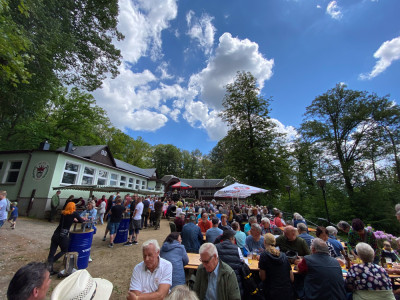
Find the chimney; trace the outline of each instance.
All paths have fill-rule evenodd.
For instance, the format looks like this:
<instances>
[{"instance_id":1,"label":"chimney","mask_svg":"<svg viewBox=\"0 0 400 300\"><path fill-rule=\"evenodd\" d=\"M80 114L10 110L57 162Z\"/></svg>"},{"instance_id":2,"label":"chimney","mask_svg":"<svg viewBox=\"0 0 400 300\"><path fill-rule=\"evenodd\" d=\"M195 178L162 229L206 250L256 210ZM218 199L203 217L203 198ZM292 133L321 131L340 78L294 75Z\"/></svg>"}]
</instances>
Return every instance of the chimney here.
<instances>
[{"instance_id":1,"label":"chimney","mask_svg":"<svg viewBox=\"0 0 400 300\"><path fill-rule=\"evenodd\" d=\"M49 144L47 139L45 140L44 141L40 143L39 148L39 150L43 150L48 151L50 148L50 144Z\"/></svg>"},{"instance_id":2,"label":"chimney","mask_svg":"<svg viewBox=\"0 0 400 300\"><path fill-rule=\"evenodd\" d=\"M73 145L71 140L68 140L68 141L65 148L64 152L72 153L72 151Z\"/></svg>"}]
</instances>

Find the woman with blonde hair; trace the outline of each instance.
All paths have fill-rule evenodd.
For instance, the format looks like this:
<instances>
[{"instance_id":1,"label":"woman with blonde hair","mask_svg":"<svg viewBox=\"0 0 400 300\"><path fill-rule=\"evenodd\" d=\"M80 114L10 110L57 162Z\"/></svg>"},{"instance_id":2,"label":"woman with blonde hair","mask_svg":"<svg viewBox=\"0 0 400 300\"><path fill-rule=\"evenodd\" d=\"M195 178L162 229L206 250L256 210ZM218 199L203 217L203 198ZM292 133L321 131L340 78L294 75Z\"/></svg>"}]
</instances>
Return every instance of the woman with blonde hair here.
<instances>
[{"instance_id":1,"label":"woman with blonde hair","mask_svg":"<svg viewBox=\"0 0 400 300\"><path fill-rule=\"evenodd\" d=\"M260 278L264 286L265 299L288 300L294 299L294 294L292 285L294 278L290 263L286 255L275 248L275 237L270 233L264 234L264 241L265 251L260 255L259 264L259 270Z\"/></svg>"},{"instance_id":2,"label":"woman with blonde hair","mask_svg":"<svg viewBox=\"0 0 400 300\"><path fill-rule=\"evenodd\" d=\"M48 262L50 270L50 274L52 275L56 273L53 269L53 263L63 256L68 250L69 244L69 232L70 228L76 218L78 222L83 223L84 221L76 211L76 206L74 202L69 202L65 207L65 209L61 211L61 216L60 221L58 226L55 230L51 239L51 243L48 258ZM55 255L58 247L60 247L61 251Z\"/></svg>"}]
</instances>

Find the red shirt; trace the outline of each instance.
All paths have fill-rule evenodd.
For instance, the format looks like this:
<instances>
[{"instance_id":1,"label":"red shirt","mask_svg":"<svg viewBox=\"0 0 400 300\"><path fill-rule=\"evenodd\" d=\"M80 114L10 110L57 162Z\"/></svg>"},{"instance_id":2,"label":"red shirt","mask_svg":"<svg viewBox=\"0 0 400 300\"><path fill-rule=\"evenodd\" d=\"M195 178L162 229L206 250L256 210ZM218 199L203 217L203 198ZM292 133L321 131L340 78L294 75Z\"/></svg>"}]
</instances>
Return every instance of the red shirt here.
<instances>
[{"instance_id":1,"label":"red shirt","mask_svg":"<svg viewBox=\"0 0 400 300\"><path fill-rule=\"evenodd\" d=\"M198 225L200 228L202 230L200 231L205 233L206 231L212 227L212 222L209 220L205 221L205 222L201 219L200 221L199 219Z\"/></svg>"},{"instance_id":2,"label":"red shirt","mask_svg":"<svg viewBox=\"0 0 400 300\"><path fill-rule=\"evenodd\" d=\"M278 227L284 227L283 223L282 222L280 217L275 217L274 220L275 225Z\"/></svg>"}]
</instances>

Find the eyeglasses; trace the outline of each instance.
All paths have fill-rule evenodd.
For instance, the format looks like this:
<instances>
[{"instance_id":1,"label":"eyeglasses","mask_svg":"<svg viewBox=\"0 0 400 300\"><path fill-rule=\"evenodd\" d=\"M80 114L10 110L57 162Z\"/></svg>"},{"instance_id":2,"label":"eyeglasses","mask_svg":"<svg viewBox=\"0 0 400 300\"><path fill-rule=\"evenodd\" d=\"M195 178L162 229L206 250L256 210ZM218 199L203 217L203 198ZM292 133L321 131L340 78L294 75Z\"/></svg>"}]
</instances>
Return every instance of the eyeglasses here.
<instances>
[{"instance_id":1,"label":"eyeglasses","mask_svg":"<svg viewBox=\"0 0 400 300\"><path fill-rule=\"evenodd\" d=\"M213 259L215 255L213 255L207 260L203 260L200 258L199 257L200 262L204 263L202 264L207 264Z\"/></svg>"}]
</instances>

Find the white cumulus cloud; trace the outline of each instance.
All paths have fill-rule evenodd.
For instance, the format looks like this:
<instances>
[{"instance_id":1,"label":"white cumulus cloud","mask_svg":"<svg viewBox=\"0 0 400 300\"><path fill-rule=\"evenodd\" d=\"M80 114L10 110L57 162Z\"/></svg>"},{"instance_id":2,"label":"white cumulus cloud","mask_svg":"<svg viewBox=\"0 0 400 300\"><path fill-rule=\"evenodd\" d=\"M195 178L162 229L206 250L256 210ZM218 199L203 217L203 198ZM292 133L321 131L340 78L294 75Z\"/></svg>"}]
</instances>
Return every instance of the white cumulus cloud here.
<instances>
[{"instance_id":1,"label":"white cumulus cloud","mask_svg":"<svg viewBox=\"0 0 400 300\"><path fill-rule=\"evenodd\" d=\"M222 138L226 135L228 129L225 123L221 119L218 115L218 111L214 110L210 110L206 104L200 101L190 101L186 103L185 110L183 116L189 123L193 127L198 128L202 128L206 130L211 140L218 140Z\"/></svg>"},{"instance_id":2,"label":"white cumulus cloud","mask_svg":"<svg viewBox=\"0 0 400 300\"><path fill-rule=\"evenodd\" d=\"M381 73L385 71L393 62L400 59L400 36L389 41L385 41L374 54L373 56L378 60L375 65L371 72L367 74L360 74L359 78L363 80L367 79L371 79L377 76Z\"/></svg>"},{"instance_id":3,"label":"white cumulus cloud","mask_svg":"<svg viewBox=\"0 0 400 300\"><path fill-rule=\"evenodd\" d=\"M265 81L271 78L274 59L267 60L259 51L258 44L247 39L242 40L235 38L229 33L224 33L219 39L219 44L215 52L215 56L210 59L208 65L199 73L192 76L190 80L190 87L198 90L201 94L201 99L210 106L210 108L218 109L222 108L222 101L226 91L225 86L234 81L237 71L249 71L257 78L260 89L262 89Z\"/></svg>"},{"instance_id":4,"label":"white cumulus cloud","mask_svg":"<svg viewBox=\"0 0 400 300\"><path fill-rule=\"evenodd\" d=\"M341 18L342 16L342 12L340 7L338 6L336 1L330 1L326 9L326 13L330 15L333 19L337 19L337 20Z\"/></svg>"},{"instance_id":5,"label":"white cumulus cloud","mask_svg":"<svg viewBox=\"0 0 400 300\"><path fill-rule=\"evenodd\" d=\"M161 31L169 27L169 22L177 17L177 7L176 0L139 0L135 1L127 0L119 0L119 7L118 28L125 36L125 40L115 43L117 47L121 50L124 60L134 63L137 62L140 57L149 55L154 61L162 56L161 48L162 46Z\"/></svg>"},{"instance_id":6,"label":"white cumulus cloud","mask_svg":"<svg viewBox=\"0 0 400 300\"><path fill-rule=\"evenodd\" d=\"M199 18L196 17L193 11L189 11L186 16L187 26L188 24L189 29L187 34L189 35L191 39L197 40L199 44L201 49L203 50L206 55L208 55L212 52L214 40L214 37L216 30L212 23L214 18L205 13Z\"/></svg>"}]
</instances>

